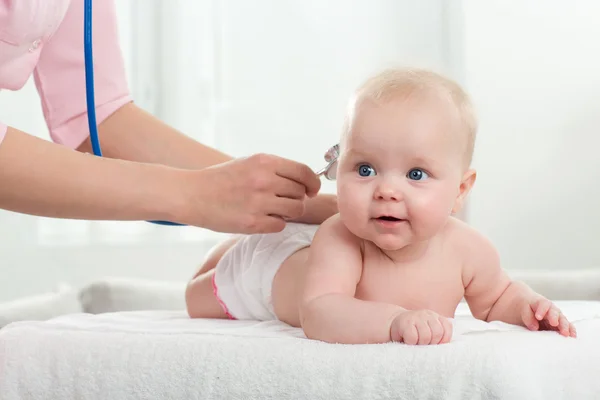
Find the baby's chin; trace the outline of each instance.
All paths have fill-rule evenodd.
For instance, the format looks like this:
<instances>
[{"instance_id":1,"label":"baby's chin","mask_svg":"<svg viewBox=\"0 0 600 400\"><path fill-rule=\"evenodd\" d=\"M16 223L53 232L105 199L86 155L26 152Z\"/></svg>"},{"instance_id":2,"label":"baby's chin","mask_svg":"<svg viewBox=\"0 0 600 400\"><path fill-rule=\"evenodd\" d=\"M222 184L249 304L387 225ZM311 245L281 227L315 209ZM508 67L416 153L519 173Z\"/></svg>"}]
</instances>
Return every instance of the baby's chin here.
<instances>
[{"instance_id":1,"label":"baby's chin","mask_svg":"<svg viewBox=\"0 0 600 400\"><path fill-rule=\"evenodd\" d=\"M384 233L374 232L369 228L355 236L372 243L380 249L387 252L396 252L417 244L428 241L431 237L420 237L412 232L404 232L403 234L399 232L395 233Z\"/></svg>"},{"instance_id":2,"label":"baby's chin","mask_svg":"<svg viewBox=\"0 0 600 400\"><path fill-rule=\"evenodd\" d=\"M384 234L374 233L370 228L360 229L348 229L358 238L365 241L370 242L382 250L391 252L400 250L412 244L409 238L395 234Z\"/></svg>"},{"instance_id":3,"label":"baby's chin","mask_svg":"<svg viewBox=\"0 0 600 400\"><path fill-rule=\"evenodd\" d=\"M392 238L387 238L375 237L375 238L366 239L370 241L380 249L385 251L392 252L398 251L403 249L408 246L412 244L404 238L400 238L396 237Z\"/></svg>"}]
</instances>

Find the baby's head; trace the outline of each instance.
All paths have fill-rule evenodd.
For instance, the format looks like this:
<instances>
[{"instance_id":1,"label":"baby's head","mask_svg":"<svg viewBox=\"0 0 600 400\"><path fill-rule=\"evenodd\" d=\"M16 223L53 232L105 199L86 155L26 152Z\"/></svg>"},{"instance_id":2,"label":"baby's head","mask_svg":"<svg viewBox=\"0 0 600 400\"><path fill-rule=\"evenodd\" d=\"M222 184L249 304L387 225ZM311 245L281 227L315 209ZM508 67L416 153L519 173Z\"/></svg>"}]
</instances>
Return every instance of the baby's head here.
<instances>
[{"instance_id":1,"label":"baby's head","mask_svg":"<svg viewBox=\"0 0 600 400\"><path fill-rule=\"evenodd\" d=\"M385 71L369 79L357 90L350 103L340 142L340 156L337 168L337 187L340 216L348 229L361 238L372 241L384 250L396 250L411 244L429 239L438 233L448 220L449 215L458 212L475 180L475 172L470 169L476 133L476 119L468 96L456 83L436 73L420 69L394 69Z\"/></svg>"}]
</instances>

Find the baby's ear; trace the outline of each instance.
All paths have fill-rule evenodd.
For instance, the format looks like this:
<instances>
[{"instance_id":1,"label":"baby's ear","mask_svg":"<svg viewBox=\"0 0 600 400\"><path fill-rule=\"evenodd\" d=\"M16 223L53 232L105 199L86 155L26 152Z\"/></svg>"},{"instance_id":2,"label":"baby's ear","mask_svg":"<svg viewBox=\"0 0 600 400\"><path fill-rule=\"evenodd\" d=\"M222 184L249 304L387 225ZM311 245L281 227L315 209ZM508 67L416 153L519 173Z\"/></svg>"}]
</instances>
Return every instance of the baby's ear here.
<instances>
[{"instance_id":1,"label":"baby's ear","mask_svg":"<svg viewBox=\"0 0 600 400\"><path fill-rule=\"evenodd\" d=\"M455 201L454 207L452 209L452 213L455 214L461 210L464 205L464 203L476 180L476 171L473 169L468 169L464 174L462 178L460 183L458 195Z\"/></svg>"}]
</instances>

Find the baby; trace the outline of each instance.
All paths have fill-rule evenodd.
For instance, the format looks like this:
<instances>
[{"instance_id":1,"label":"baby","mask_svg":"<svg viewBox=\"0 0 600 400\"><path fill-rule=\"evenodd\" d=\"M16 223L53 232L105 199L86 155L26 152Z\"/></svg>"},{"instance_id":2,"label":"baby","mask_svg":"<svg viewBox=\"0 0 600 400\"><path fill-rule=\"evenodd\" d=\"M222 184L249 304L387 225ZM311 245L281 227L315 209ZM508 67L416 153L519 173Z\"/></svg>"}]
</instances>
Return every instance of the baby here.
<instances>
[{"instance_id":1,"label":"baby","mask_svg":"<svg viewBox=\"0 0 600 400\"><path fill-rule=\"evenodd\" d=\"M501 321L535 330L554 330L565 336L576 337L575 328L554 304L522 283L511 280L502 269L494 246L474 229L453 216L460 211L475 181L476 173L470 168L476 133L476 120L468 97L456 83L433 72L417 69L394 69L385 71L366 81L356 92L351 102L340 144L340 156L337 167L337 188L339 213L318 226L289 223L283 232L230 238L214 249L189 284L186 293L187 310L191 318L277 319L295 327L302 327L307 337L327 342L350 344L396 342L422 345L448 343L452 335L451 319L464 296L474 317L486 321Z\"/></svg>"}]
</instances>

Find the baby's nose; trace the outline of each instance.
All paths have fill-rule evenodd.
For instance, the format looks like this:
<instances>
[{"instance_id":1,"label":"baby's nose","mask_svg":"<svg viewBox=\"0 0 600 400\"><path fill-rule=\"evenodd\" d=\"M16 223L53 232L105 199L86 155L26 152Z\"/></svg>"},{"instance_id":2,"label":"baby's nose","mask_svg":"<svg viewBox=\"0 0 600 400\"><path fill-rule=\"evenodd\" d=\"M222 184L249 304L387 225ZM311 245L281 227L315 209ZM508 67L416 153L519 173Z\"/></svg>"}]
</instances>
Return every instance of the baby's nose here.
<instances>
[{"instance_id":1,"label":"baby's nose","mask_svg":"<svg viewBox=\"0 0 600 400\"><path fill-rule=\"evenodd\" d=\"M380 186L375 193L375 199L382 201L392 201L396 202L401 201L403 197L401 192L397 189L390 186Z\"/></svg>"}]
</instances>

